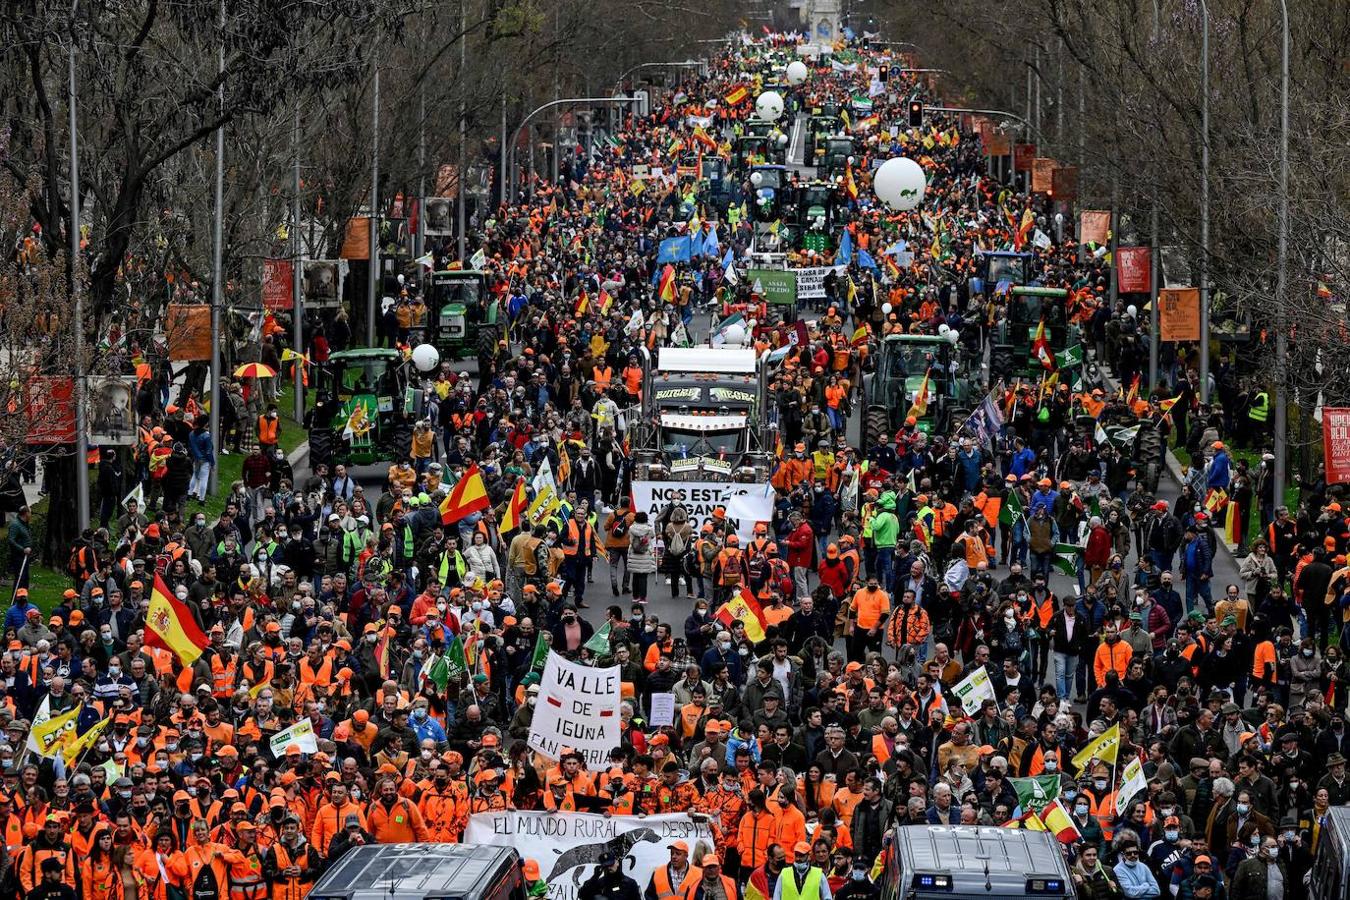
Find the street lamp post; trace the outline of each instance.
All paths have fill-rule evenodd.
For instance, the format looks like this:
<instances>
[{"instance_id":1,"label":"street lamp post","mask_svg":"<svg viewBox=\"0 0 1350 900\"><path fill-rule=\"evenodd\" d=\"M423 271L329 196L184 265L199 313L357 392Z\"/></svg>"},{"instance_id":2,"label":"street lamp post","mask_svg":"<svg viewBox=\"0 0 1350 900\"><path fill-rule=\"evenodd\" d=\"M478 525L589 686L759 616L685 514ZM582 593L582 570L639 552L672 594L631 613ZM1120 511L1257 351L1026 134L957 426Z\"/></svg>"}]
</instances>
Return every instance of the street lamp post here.
<instances>
[{"instance_id":1,"label":"street lamp post","mask_svg":"<svg viewBox=\"0 0 1350 900\"><path fill-rule=\"evenodd\" d=\"M1209 230L1210 226L1209 173L1210 141L1209 114L1209 13L1207 0L1200 0L1202 19L1202 162L1201 199L1200 320L1200 401L1207 404L1209 400L1210 342Z\"/></svg>"},{"instance_id":2,"label":"street lamp post","mask_svg":"<svg viewBox=\"0 0 1350 900\"><path fill-rule=\"evenodd\" d=\"M1155 195L1151 204L1150 219L1150 330L1149 357L1149 386L1150 394L1157 386L1159 377L1160 355L1160 317L1158 300L1159 276L1161 257L1159 245L1160 236L1159 213L1159 203L1156 194L1157 181L1155 178ZM1158 0L1152 0L1153 22L1152 38L1156 45L1159 34L1160 16Z\"/></svg>"},{"instance_id":3,"label":"street lamp post","mask_svg":"<svg viewBox=\"0 0 1350 900\"><path fill-rule=\"evenodd\" d=\"M209 428L219 453L224 443L219 429L223 354L221 349L223 290L223 180L224 134L223 127L217 127L215 134L214 213L213 222L211 311L211 347L210 392L211 402ZM218 71L223 74L225 58L225 1L221 0L219 7L220 43L218 54ZM211 466L208 478L208 492L214 495L219 483L219 462ZM224 88L223 79L217 90L217 99L223 113Z\"/></svg>"},{"instance_id":4,"label":"street lamp post","mask_svg":"<svg viewBox=\"0 0 1350 900\"><path fill-rule=\"evenodd\" d=\"M82 534L90 523L89 473L87 460L88 446L84 344L83 293L80 289L78 272L80 235L80 188L78 164L78 134L76 104L76 22L78 0L72 2L72 22L68 63L68 100L70 153L69 168L71 199L70 258L69 262L70 280L69 289L73 300L75 427L76 459L74 469L77 474L76 491L79 528Z\"/></svg>"},{"instance_id":5,"label":"street lamp post","mask_svg":"<svg viewBox=\"0 0 1350 900\"><path fill-rule=\"evenodd\" d=\"M1274 423L1274 463L1272 475L1274 506L1284 504L1284 487L1286 478L1287 426L1287 394L1285 385L1287 360L1287 327L1284 318L1287 285L1286 274L1289 215L1288 183L1289 171L1289 81L1290 33L1287 0L1281 0L1282 27L1281 126L1276 304L1276 373Z\"/></svg>"},{"instance_id":6,"label":"street lamp post","mask_svg":"<svg viewBox=\"0 0 1350 900\"><path fill-rule=\"evenodd\" d=\"M635 102L636 98L629 96L615 96L613 97L588 97L566 98L551 101L536 108L526 115L512 133L508 146L503 146L504 168L503 184L509 186L509 196L515 196L515 146L523 130L536 115L556 106L567 104L586 104L599 105L612 104L621 105Z\"/></svg>"},{"instance_id":7,"label":"street lamp post","mask_svg":"<svg viewBox=\"0 0 1350 900\"><path fill-rule=\"evenodd\" d=\"M379 162L380 140L379 128L380 108L380 77L378 59L372 62L373 70L372 139L372 157L368 253L369 259L366 335L366 346L374 347L376 342L376 317L378 306L378 292L380 283L379 262Z\"/></svg>"}]
</instances>

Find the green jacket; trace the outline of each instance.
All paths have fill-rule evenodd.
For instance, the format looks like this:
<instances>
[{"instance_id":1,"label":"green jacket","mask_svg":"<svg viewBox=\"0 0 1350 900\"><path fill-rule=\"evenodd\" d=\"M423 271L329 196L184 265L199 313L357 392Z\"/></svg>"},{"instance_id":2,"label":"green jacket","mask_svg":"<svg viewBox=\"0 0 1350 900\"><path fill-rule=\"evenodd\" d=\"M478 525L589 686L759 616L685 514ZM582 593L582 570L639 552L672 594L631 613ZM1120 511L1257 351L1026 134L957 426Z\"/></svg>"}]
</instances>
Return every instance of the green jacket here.
<instances>
[{"instance_id":1,"label":"green jacket","mask_svg":"<svg viewBox=\"0 0 1350 900\"><path fill-rule=\"evenodd\" d=\"M12 550L21 552L32 547L32 533L30 527L20 519L16 517L10 520L8 527L8 541Z\"/></svg>"},{"instance_id":2,"label":"green jacket","mask_svg":"<svg viewBox=\"0 0 1350 900\"><path fill-rule=\"evenodd\" d=\"M872 520L872 539L875 547L879 549L892 549L896 546L899 530L899 521L892 511L882 509Z\"/></svg>"}]
</instances>

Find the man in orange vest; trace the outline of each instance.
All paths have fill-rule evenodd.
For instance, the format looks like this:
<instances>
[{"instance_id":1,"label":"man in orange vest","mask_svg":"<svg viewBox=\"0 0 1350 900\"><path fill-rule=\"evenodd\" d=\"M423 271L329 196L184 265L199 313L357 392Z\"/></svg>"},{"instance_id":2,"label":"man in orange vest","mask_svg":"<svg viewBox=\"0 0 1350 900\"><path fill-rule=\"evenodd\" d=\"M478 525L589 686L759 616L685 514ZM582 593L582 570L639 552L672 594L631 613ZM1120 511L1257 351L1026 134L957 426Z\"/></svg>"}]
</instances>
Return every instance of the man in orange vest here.
<instances>
[{"instance_id":1,"label":"man in orange vest","mask_svg":"<svg viewBox=\"0 0 1350 900\"><path fill-rule=\"evenodd\" d=\"M283 821L280 839L269 847L263 859L264 875L271 887L271 900L303 900L322 870L324 861L321 855L300 833L300 819L290 814ZM359 814L352 813L360 824Z\"/></svg>"},{"instance_id":2,"label":"man in orange vest","mask_svg":"<svg viewBox=\"0 0 1350 900\"><path fill-rule=\"evenodd\" d=\"M420 812L412 801L400 795L394 778L386 777L380 783L376 799L370 805L367 815L368 829L378 843L427 842L428 832Z\"/></svg>"},{"instance_id":3,"label":"man in orange vest","mask_svg":"<svg viewBox=\"0 0 1350 900\"><path fill-rule=\"evenodd\" d=\"M703 875L701 868L689 864L689 845L683 840L677 840L669 845L670 859L667 864L658 866L654 869L649 883L644 893L644 900L676 900L685 896L687 892Z\"/></svg>"},{"instance_id":4,"label":"man in orange vest","mask_svg":"<svg viewBox=\"0 0 1350 900\"><path fill-rule=\"evenodd\" d=\"M596 534L587 519L585 509L577 508L561 530L559 541L564 558L561 575L562 579L562 598L566 597L569 589L575 591L577 608L588 608L584 601L584 592L591 560L596 554Z\"/></svg>"},{"instance_id":5,"label":"man in orange vest","mask_svg":"<svg viewBox=\"0 0 1350 900\"><path fill-rule=\"evenodd\" d=\"M275 404L269 404L265 413L259 416L257 422L257 431L259 446L268 459L273 458L279 441L279 421L277 408Z\"/></svg>"}]
</instances>

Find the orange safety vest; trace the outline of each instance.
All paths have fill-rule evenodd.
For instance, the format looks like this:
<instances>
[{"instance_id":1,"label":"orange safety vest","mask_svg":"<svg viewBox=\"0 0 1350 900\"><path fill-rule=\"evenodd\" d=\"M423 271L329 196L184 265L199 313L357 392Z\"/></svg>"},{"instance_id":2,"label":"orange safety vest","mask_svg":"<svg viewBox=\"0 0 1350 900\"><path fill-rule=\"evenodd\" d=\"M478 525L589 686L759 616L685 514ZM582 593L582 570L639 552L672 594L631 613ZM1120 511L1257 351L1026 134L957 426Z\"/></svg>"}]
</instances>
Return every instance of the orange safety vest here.
<instances>
[{"instance_id":1,"label":"orange safety vest","mask_svg":"<svg viewBox=\"0 0 1350 900\"><path fill-rule=\"evenodd\" d=\"M271 900L303 900L313 886L313 882L301 880L303 876L281 876L272 885ZM308 861L311 845L307 842L303 844L303 852L293 859L283 843L279 841L272 845L277 871L283 871L293 865L301 866L302 871L311 868Z\"/></svg>"},{"instance_id":2,"label":"orange safety vest","mask_svg":"<svg viewBox=\"0 0 1350 900\"><path fill-rule=\"evenodd\" d=\"M303 657L300 664L300 681L301 685L317 684L323 687L327 687L332 683L333 673L333 663L331 657L324 657L322 662L316 670L309 661L308 657Z\"/></svg>"},{"instance_id":3,"label":"orange safety vest","mask_svg":"<svg viewBox=\"0 0 1350 900\"><path fill-rule=\"evenodd\" d=\"M879 764L884 765L887 760L891 757L892 751L883 734L878 734L873 736L872 743L872 751Z\"/></svg>"},{"instance_id":4,"label":"orange safety vest","mask_svg":"<svg viewBox=\"0 0 1350 900\"><path fill-rule=\"evenodd\" d=\"M211 659L212 675L212 695L217 698L229 698L233 696L236 683L237 658L231 657L228 667L221 664L220 654L213 654Z\"/></svg>"},{"instance_id":5,"label":"orange safety vest","mask_svg":"<svg viewBox=\"0 0 1350 900\"><path fill-rule=\"evenodd\" d=\"M677 886L672 886L668 863L656 867L653 872L651 884L656 900L674 900L678 897L686 896L691 886L696 884L702 877L702 869L691 865L687 866L687 870L685 876ZM727 894L728 900L734 900L735 893Z\"/></svg>"},{"instance_id":6,"label":"orange safety vest","mask_svg":"<svg viewBox=\"0 0 1350 900\"><path fill-rule=\"evenodd\" d=\"M590 546L593 542L593 533L589 523L584 523L584 532L579 528L575 519L568 520L568 543L563 546L563 554L567 556L576 556L582 546Z\"/></svg>"},{"instance_id":7,"label":"orange safety vest","mask_svg":"<svg viewBox=\"0 0 1350 900\"><path fill-rule=\"evenodd\" d=\"M725 875L721 875L720 878L723 894L726 898L733 898L737 896L736 891L736 884L731 878ZM685 900L692 900L698 894L702 880L702 874L700 869L700 878L689 885L683 896Z\"/></svg>"},{"instance_id":8,"label":"orange safety vest","mask_svg":"<svg viewBox=\"0 0 1350 900\"><path fill-rule=\"evenodd\" d=\"M258 420L258 439L259 443L264 444L274 445L278 442L279 424L279 419L271 419L265 415L261 415Z\"/></svg>"},{"instance_id":9,"label":"orange safety vest","mask_svg":"<svg viewBox=\"0 0 1350 900\"><path fill-rule=\"evenodd\" d=\"M719 581L722 586L735 586L740 584L742 580L741 554L738 548L725 548L719 552L715 565L720 567Z\"/></svg>"},{"instance_id":10,"label":"orange safety vest","mask_svg":"<svg viewBox=\"0 0 1350 900\"><path fill-rule=\"evenodd\" d=\"M593 371L594 380L597 390L603 389L608 390L611 386L613 374L612 368L607 366L594 366Z\"/></svg>"}]
</instances>

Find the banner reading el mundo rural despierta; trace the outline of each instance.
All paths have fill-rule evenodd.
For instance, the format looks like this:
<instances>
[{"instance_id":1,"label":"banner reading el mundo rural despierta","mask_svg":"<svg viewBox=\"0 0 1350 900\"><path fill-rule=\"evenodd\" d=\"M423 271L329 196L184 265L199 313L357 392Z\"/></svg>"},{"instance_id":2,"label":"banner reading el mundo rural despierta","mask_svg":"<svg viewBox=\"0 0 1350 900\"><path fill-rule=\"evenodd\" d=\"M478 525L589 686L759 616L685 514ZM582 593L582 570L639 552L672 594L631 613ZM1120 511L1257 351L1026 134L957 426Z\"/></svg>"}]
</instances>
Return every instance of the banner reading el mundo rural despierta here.
<instances>
[{"instance_id":1,"label":"banner reading el mundo rural despierta","mask_svg":"<svg viewBox=\"0 0 1350 900\"><path fill-rule=\"evenodd\" d=\"M693 821L688 814L653 815L641 818L634 816L605 816L586 813L551 813L532 811L509 811L471 815L464 836L464 843L514 847L521 857L538 861L542 880L548 885L548 900L575 900L583 883L596 871L599 856L608 850L622 859L622 870L636 881L640 891L645 890L656 867L669 861L669 844L676 840L685 840L691 848L690 859L700 859L699 853L712 851L713 839L709 823ZM705 850L698 850L696 842L703 842Z\"/></svg>"},{"instance_id":2,"label":"banner reading el mundo rural despierta","mask_svg":"<svg viewBox=\"0 0 1350 900\"><path fill-rule=\"evenodd\" d=\"M762 484L708 482L678 482L634 481L632 485L636 510L646 511L652 520L670 503L678 501L686 507L696 533L704 522L710 520L716 506L725 507L727 517L742 541L752 540L755 522L770 522L773 512L774 492Z\"/></svg>"}]
</instances>

